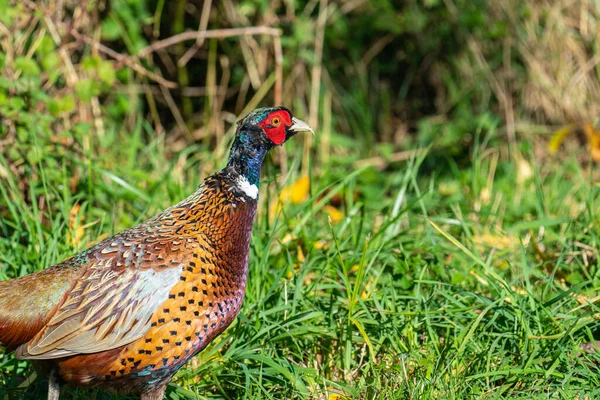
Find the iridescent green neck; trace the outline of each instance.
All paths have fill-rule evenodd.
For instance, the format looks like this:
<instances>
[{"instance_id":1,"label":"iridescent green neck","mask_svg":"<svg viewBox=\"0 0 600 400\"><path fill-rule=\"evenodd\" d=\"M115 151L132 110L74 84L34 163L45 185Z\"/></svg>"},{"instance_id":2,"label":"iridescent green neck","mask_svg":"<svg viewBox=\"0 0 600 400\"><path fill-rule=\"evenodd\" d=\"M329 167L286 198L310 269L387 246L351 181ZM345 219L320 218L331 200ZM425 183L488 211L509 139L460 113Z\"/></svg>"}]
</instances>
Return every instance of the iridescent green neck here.
<instances>
[{"instance_id":1,"label":"iridescent green neck","mask_svg":"<svg viewBox=\"0 0 600 400\"><path fill-rule=\"evenodd\" d=\"M227 166L235 169L237 173L245 177L251 185L259 185L260 172L262 164L266 155L272 146L263 140L257 139L257 135L246 128L241 128L237 133L232 146L229 159Z\"/></svg>"}]
</instances>

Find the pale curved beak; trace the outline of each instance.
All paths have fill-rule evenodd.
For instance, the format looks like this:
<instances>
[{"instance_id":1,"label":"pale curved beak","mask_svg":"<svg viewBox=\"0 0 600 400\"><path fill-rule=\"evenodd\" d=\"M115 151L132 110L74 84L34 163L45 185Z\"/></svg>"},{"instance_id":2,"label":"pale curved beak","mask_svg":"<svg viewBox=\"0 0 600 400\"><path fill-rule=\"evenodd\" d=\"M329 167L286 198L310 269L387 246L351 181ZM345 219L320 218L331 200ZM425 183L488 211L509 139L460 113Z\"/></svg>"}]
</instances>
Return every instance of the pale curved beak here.
<instances>
[{"instance_id":1,"label":"pale curved beak","mask_svg":"<svg viewBox=\"0 0 600 400\"><path fill-rule=\"evenodd\" d=\"M289 130L295 133L302 132L311 132L314 136L314 132L312 128L305 122L294 117L292 119L292 124L289 128Z\"/></svg>"}]
</instances>

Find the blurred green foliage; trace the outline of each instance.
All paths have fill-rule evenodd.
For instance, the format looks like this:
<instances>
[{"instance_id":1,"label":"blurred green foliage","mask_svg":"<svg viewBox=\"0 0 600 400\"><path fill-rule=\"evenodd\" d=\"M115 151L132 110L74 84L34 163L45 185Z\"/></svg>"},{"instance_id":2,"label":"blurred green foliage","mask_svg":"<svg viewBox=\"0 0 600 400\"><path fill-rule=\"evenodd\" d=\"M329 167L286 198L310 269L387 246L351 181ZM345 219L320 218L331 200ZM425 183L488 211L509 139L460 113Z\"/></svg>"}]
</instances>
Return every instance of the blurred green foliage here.
<instances>
[{"instance_id":1,"label":"blurred green foliage","mask_svg":"<svg viewBox=\"0 0 600 400\"><path fill-rule=\"evenodd\" d=\"M136 129L141 115L152 129L143 130L144 140L151 140L152 132L165 133L171 150L193 145L224 149L234 120L249 105L272 104L275 98L273 85L277 68L273 36L238 36L216 39L178 41L140 57L140 51L183 32L262 26L281 28L283 102L302 117L307 115L319 131L318 144L326 143L326 149L314 153L317 158L332 152L344 163L345 153L336 148L351 149L360 157L391 159L396 152L416 147L432 149L425 165L435 167L443 158L467 162L478 133L505 124L513 130L515 121L568 122L579 119L593 123L595 107L594 69L565 84L585 87L568 92L553 88L551 72L558 76L568 62L553 67L539 58L552 51L564 55L564 48L553 48L552 36L567 32L573 40L568 43L585 67L587 52L595 53L595 38L580 31L566 31L570 11L542 1L536 9L533 3L513 1L493 4L485 0L442 0L304 1L260 0L211 2L206 11L203 2L152 0L125 0L51 1L43 3L13 1L0 3L0 21L4 26L0 58L0 135L10 163L37 159L30 150L33 139L23 132L36 132L57 148L55 163L61 163L62 152L87 152L111 130L122 136ZM77 136L78 131L92 130L91 147ZM505 142L505 136L485 138L492 143ZM546 68L548 77L539 73Z\"/></svg>"},{"instance_id":2,"label":"blurred green foliage","mask_svg":"<svg viewBox=\"0 0 600 400\"><path fill-rule=\"evenodd\" d=\"M282 29L283 63L285 82L284 104L309 111L312 68L322 68L319 98L327 92L332 96L334 134L354 137L366 150L379 140L402 146L435 144L455 153L469 144L472 136L484 120L494 119L497 109L493 101L481 101L489 97L489 87L465 82L465 59L469 57L468 40L486 41L485 55L493 65L501 62L502 53L496 51L507 36L506 24L492 17L486 0L445 2L436 0L399 2L390 0L337 2L255 0L239 2L213 2L206 29L268 25ZM95 97L102 98L102 113L118 125L128 113L141 111L168 130L182 130L177 124L177 113L181 113L189 131L204 127L212 116L197 118L199 114L230 112L238 114L248 99L259 91L254 78L248 83L248 76L257 74L259 83L264 82L273 69L273 56L269 37L227 38L209 46L205 43L183 67L176 64L194 41L180 43L135 62L181 86L171 91L172 100L165 97L153 80L130 69L123 57L132 57L151 43L184 31L197 29L203 12L201 3L157 0L96 0L84 2L63 2L62 19L52 28L45 21L32 15L31 3L16 3L3 7L3 21L19 48L7 59L7 48L0 55L4 68L20 76L3 83L2 97L21 98L4 104L3 115L13 116L16 110L30 115L46 108L54 118L77 113L78 104L86 105ZM212 108L213 99L206 95L187 96L184 87L206 88L225 77L228 91L219 109ZM315 51L321 5L326 7L322 62L318 64ZM118 59L80 39L76 41L68 31L70 26L93 41L98 40L122 56ZM144 85L144 90L132 93L119 85ZM37 15L53 10L52 2L37 11ZM60 55L56 48L68 45L68 51ZM274 100L269 93L261 102L268 104ZM426 122L431 117L438 120L442 115L444 123ZM48 129L54 121L45 121L40 129ZM322 118L324 105L321 101L317 110ZM22 15L31 15L28 25Z\"/></svg>"}]
</instances>

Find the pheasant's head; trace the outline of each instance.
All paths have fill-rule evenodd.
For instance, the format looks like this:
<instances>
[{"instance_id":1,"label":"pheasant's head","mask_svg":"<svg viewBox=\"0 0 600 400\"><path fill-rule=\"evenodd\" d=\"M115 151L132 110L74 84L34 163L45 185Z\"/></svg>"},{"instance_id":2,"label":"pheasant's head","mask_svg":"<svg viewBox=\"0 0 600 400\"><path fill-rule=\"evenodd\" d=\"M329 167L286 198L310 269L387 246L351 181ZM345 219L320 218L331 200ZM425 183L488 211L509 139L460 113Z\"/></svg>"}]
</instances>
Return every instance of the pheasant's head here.
<instances>
[{"instance_id":1,"label":"pheasant's head","mask_svg":"<svg viewBox=\"0 0 600 400\"><path fill-rule=\"evenodd\" d=\"M287 108L281 106L268 108L259 108L253 111L241 120L238 124L234 141L231 150L228 165L232 167L252 184L257 185L262 164L266 155L271 148L284 143L298 132L314 132L308 124L294 117Z\"/></svg>"},{"instance_id":2,"label":"pheasant's head","mask_svg":"<svg viewBox=\"0 0 600 400\"><path fill-rule=\"evenodd\" d=\"M306 123L294 117L291 112L286 107L278 106L280 107L262 108L255 109L238 123L237 133L255 134L259 140L260 136L268 143L270 142L271 146L284 144L290 138L299 132L309 132L314 133L310 126Z\"/></svg>"}]
</instances>

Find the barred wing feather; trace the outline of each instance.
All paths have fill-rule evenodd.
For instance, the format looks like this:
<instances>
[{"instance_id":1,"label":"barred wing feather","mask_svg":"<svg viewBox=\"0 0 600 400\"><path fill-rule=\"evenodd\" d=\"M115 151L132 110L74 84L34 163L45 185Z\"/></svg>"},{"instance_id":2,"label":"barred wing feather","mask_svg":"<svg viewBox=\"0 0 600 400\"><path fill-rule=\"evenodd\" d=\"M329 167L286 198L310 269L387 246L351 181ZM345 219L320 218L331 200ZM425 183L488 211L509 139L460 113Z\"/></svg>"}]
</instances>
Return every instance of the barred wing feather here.
<instances>
[{"instance_id":1,"label":"barred wing feather","mask_svg":"<svg viewBox=\"0 0 600 400\"><path fill-rule=\"evenodd\" d=\"M162 270L126 268L119 271L106 265L111 260L100 260L97 264L89 267L86 272L70 291L58 310L46 325L31 341L20 346L16 352L17 357L23 359L50 359L80 354L94 353L113 349L127 344L141 337L150 327L152 315L157 308L167 300L171 288L177 283L182 271L182 263Z\"/></svg>"}]
</instances>

